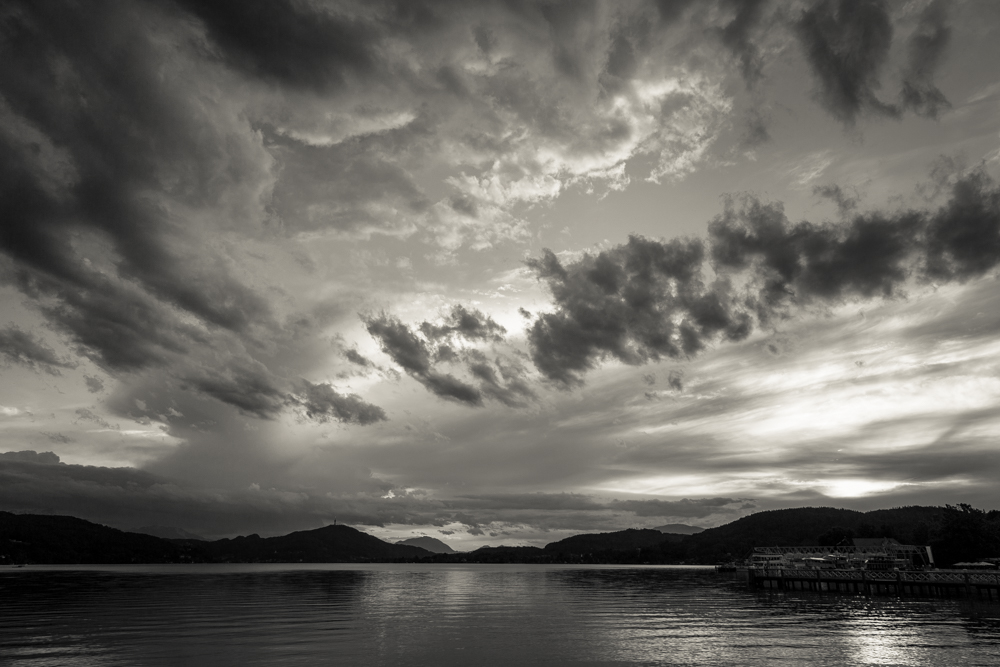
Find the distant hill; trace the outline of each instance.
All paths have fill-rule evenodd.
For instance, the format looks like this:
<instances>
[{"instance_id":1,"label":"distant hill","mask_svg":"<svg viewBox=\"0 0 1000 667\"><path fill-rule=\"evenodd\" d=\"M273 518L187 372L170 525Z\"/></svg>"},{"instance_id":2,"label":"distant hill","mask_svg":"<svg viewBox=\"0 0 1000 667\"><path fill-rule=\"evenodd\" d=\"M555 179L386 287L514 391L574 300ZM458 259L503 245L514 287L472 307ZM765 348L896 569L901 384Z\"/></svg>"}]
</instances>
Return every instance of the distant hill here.
<instances>
[{"instance_id":1,"label":"distant hill","mask_svg":"<svg viewBox=\"0 0 1000 667\"><path fill-rule=\"evenodd\" d=\"M553 554L583 554L608 551L624 551L633 550L660 544L664 541L664 535L657 529L628 529L621 531L605 533L575 535L553 543L547 544L544 548L545 552Z\"/></svg>"},{"instance_id":2,"label":"distant hill","mask_svg":"<svg viewBox=\"0 0 1000 667\"><path fill-rule=\"evenodd\" d=\"M396 542L395 544L413 546L418 547L434 553L455 553L455 550L441 540L428 536L421 536Z\"/></svg>"},{"instance_id":3,"label":"distant hill","mask_svg":"<svg viewBox=\"0 0 1000 667\"><path fill-rule=\"evenodd\" d=\"M69 516L21 515L0 511L0 563L89 564L216 562L361 562L417 559L433 555L428 550L413 546L391 544L350 527L341 525L296 532L280 537L264 538L253 535L209 542L191 539L165 539L149 535L122 531Z\"/></svg>"},{"instance_id":4,"label":"distant hill","mask_svg":"<svg viewBox=\"0 0 1000 667\"><path fill-rule=\"evenodd\" d=\"M690 539L686 536L665 534L653 529L629 529L615 532L579 534L548 544L543 548L528 546L485 546L470 552L447 554L437 554L430 559L434 562L514 563L630 563L663 562L660 547L664 541ZM661 559L649 562L650 557Z\"/></svg>"},{"instance_id":5,"label":"distant hill","mask_svg":"<svg viewBox=\"0 0 1000 667\"><path fill-rule=\"evenodd\" d=\"M180 539L205 541L205 538L176 527L158 526L144 526L129 529L127 532L149 535L165 539Z\"/></svg>"},{"instance_id":6,"label":"distant hill","mask_svg":"<svg viewBox=\"0 0 1000 667\"><path fill-rule=\"evenodd\" d=\"M742 558L756 546L794 546L809 545L832 546L847 538L860 537L865 538L892 537L905 544L931 545L938 564L947 565L957 561L1000 555L1000 511L985 512L968 507L933 507L912 506L864 512L824 507L818 508L796 508L759 512L722 526L706 530L676 543L664 543L661 548L664 559L673 562L709 563Z\"/></svg>"},{"instance_id":7,"label":"distant hill","mask_svg":"<svg viewBox=\"0 0 1000 667\"><path fill-rule=\"evenodd\" d=\"M507 563L693 563L708 564L743 558L756 546L832 546L849 539L891 537L905 544L931 545L938 565L1000 556L1000 511L985 512L966 505L938 507L906 507L862 512L824 507L764 511L741 518L729 524L688 535L644 529L576 535L539 547L484 547L471 552L435 552L409 543L391 544L348 526L337 525L268 538L253 535L208 542L194 539L164 539L150 535L122 531L68 516L20 515L0 511L0 564L32 563L333 562L380 562L403 561ZM433 538L414 538L436 542L448 546Z\"/></svg>"},{"instance_id":8,"label":"distant hill","mask_svg":"<svg viewBox=\"0 0 1000 667\"><path fill-rule=\"evenodd\" d=\"M257 534L205 543L203 547L212 561L233 562L351 562L382 561L419 558L431 555L429 551L418 547L388 543L351 527L343 525L333 525L313 530L294 532L281 537L261 538Z\"/></svg>"},{"instance_id":9,"label":"distant hill","mask_svg":"<svg viewBox=\"0 0 1000 667\"><path fill-rule=\"evenodd\" d=\"M165 563L190 561L189 548L152 536L125 532L69 516L23 515L0 512L0 563L81 564Z\"/></svg>"},{"instance_id":10,"label":"distant hill","mask_svg":"<svg viewBox=\"0 0 1000 667\"><path fill-rule=\"evenodd\" d=\"M704 528L682 524L667 524L653 529L661 532L662 533L687 535L691 535L699 533L705 530Z\"/></svg>"}]
</instances>

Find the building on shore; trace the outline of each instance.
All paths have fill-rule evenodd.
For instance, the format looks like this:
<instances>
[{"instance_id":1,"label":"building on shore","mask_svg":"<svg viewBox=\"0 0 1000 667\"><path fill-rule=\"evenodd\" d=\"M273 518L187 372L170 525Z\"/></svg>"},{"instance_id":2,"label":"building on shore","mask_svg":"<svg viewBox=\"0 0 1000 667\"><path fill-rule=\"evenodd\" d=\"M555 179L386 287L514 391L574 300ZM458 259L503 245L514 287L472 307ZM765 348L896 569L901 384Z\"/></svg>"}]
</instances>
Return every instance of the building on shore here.
<instances>
[{"instance_id":1,"label":"building on shore","mask_svg":"<svg viewBox=\"0 0 1000 667\"><path fill-rule=\"evenodd\" d=\"M836 546L791 546L755 547L747 559L747 566L756 569L788 568L821 569L857 569L886 571L899 570L921 570L936 567L930 546L905 545L892 538L856 538L847 540Z\"/></svg>"}]
</instances>

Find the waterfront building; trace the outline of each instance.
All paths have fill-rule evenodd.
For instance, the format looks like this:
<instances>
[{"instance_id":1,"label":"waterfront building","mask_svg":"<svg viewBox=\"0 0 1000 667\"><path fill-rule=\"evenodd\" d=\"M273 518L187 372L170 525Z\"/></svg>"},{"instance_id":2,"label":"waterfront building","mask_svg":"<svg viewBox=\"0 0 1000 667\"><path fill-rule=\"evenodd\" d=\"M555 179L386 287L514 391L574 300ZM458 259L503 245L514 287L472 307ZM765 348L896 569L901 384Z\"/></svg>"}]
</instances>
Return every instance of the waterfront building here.
<instances>
[{"instance_id":1,"label":"waterfront building","mask_svg":"<svg viewBox=\"0 0 1000 667\"><path fill-rule=\"evenodd\" d=\"M789 568L824 569L860 569L884 571L901 570L921 570L935 567L932 549L928 546L905 545L892 538L856 538L834 546L785 546L755 547L747 559L748 566L755 569Z\"/></svg>"}]
</instances>

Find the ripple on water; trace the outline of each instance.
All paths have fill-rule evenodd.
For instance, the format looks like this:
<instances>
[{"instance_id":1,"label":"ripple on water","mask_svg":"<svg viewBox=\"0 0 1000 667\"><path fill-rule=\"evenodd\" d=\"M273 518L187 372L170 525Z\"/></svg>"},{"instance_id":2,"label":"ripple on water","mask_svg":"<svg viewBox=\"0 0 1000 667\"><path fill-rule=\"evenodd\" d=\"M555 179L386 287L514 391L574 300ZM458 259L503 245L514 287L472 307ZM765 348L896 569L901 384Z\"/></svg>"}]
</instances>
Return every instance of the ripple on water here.
<instances>
[{"instance_id":1,"label":"ripple on water","mask_svg":"<svg viewBox=\"0 0 1000 667\"><path fill-rule=\"evenodd\" d=\"M535 566L262 566L214 566L87 569L37 568L0 572L0 664L17 666L74 665L468 665L553 664L776 665L1000 665L1000 606L951 600L754 591L713 571L678 568L582 568Z\"/></svg>"}]
</instances>

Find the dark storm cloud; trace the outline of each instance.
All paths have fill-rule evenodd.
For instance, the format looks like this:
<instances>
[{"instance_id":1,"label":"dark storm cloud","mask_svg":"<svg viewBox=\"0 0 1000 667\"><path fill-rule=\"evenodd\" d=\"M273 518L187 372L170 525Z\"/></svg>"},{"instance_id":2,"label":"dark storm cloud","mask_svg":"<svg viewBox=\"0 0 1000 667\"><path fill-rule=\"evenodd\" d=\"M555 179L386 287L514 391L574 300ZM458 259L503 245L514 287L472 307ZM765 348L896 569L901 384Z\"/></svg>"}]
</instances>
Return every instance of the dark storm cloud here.
<instances>
[{"instance_id":1,"label":"dark storm cloud","mask_svg":"<svg viewBox=\"0 0 1000 667\"><path fill-rule=\"evenodd\" d=\"M8 146L1 173L0 207L6 219L18 221L0 234L0 247L27 271L38 274L68 290L84 294L97 288L95 278L67 244L66 235L75 225L108 235L121 258L120 275L140 282L151 293L217 326L239 330L269 315L263 300L216 266L192 264L170 249L169 222L163 210L141 197L144 190L160 191L166 178L180 179L172 185L180 199L194 200L213 196L206 183L213 181L199 160L209 148L198 145L198 118L157 81L158 57L143 30L136 30L138 19L128 8L115 5L98 6L104 11L74 11L70 8L26 2L5 15L5 38L0 45L8 64L0 80L0 89L12 112L26 118L56 146L66 151L74 172L61 192L54 192L31 165L24 146ZM86 96L72 93L60 80L70 81L72 90L86 90Z\"/></svg>"},{"instance_id":2,"label":"dark storm cloud","mask_svg":"<svg viewBox=\"0 0 1000 667\"><path fill-rule=\"evenodd\" d=\"M27 295L35 299L40 310L53 325L70 336L81 355L110 371L132 371L165 364L173 355L186 353L196 342L204 342L205 338L195 327L177 320L170 308L131 286L95 273L81 272L78 280L69 283L53 279L43 274L25 270L17 275L16 285Z\"/></svg>"},{"instance_id":3,"label":"dark storm cloud","mask_svg":"<svg viewBox=\"0 0 1000 667\"><path fill-rule=\"evenodd\" d=\"M750 196L728 203L725 212L710 223L708 244L697 240L656 241L632 236L629 243L564 264L550 251L526 263L552 292L555 311L539 315L527 334L535 365L544 376L565 387L580 383L582 374L606 356L633 366L657 359L693 356L713 341L745 339L755 326L770 326L791 314L794 308L838 304L849 298L900 297L906 281L968 281L1000 265L1000 188L981 169L961 175L952 186L950 199L936 211L909 210L858 214L842 223L789 222L780 204L764 203ZM705 259L710 259L718 279L707 286L701 278ZM681 391L683 384L679 375L670 386Z\"/></svg>"},{"instance_id":4,"label":"dark storm cloud","mask_svg":"<svg viewBox=\"0 0 1000 667\"><path fill-rule=\"evenodd\" d=\"M243 367L232 365L222 368L205 368L197 375L184 378L200 391L220 401L236 407L243 413L265 419L273 419L280 413L286 403L286 396L276 384L275 380L261 363Z\"/></svg>"},{"instance_id":5,"label":"dark storm cloud","mask_svg":"<svg viewBox=\"0 0 1000 667\"><path fill-rule=\"evenodd\" d=\"M368 332L379 341L383 351L387 354L411 376L438 396L477 407L482 404L482 394L474 387L449 374L437 372L433 368L430 352L425 342L419 338L404 324L397 319L384 313L364 319Z\"/></svg>"},{"instance_id":6,"label":"dark storm cloud","mask_svg":"<svg viewBox=\"0 0 1000 667\"><path fill-rule=\"evenodd\" d=\"M384 409L366 402L355 394L340 394L331 385L322 383L314 384L303 379L293 400L300 405L308 418L323 423L332 419L339 422L366 425L386 420Z\"/></svg>"},{"instance_id":7,"label":"dark storm cloud","mask_svg":"<svg viewBox=\"0 0 1000 667\"><path fill-rule=\"evenodd\" d=\"M552 41L552 56L556 69L564 75L573 79L581 79L585 74L585 66L582 61L587 58L586 45L579 38L579 34L595 23L595 15L599 4L594 0L555 0L557 1L539 5L540 13L548 24Z\"/></svg>"},{"instance_id":8,"label":"dark storm cloud","mask_svg":"<svg viewBox=\"0 0 1000 667\"><path fill-rule=\"evenodd\" d=\"M669 24L674 22L681 18L687 9L694 4L694 0L653 0L659 16L662 22Z\"/></svg>"},{"instance_id":9,"label":"dark storm cloud","mask_svg":"<svg viewBox=\"0 0 1000 667\"><path fill-rule=\"evenodd\" d=\"M351 348L346 350L344 353L344 358L352 363L366 368L374 366L373 362L362 355L355 349Z\"/></svg>"},{"instance_id":10,"label":"dark storm cloud","mask_svg":"<svg viewBox=\"0 0 1000 667\"><path fill-rule=\"evenodd\" d=\"M480 381L480 389L487 397L492 398L509 407L525 407L537 397L527 378L527 371L520 363L504 355L496 355L491 362L484 353L473 349L465 353L467 368L471 375Z\"/></svg>"},{"instance_id":11,"label":"dark storm cloud","mask_svg":"<svg viewBox=\"0 0 1000 667\"><path fill-rule=\"evenodd\" d=\"M180 0L180 5L202 20L226 60L250 74L285 84L322 90L343 85L347 78L371 73L377 66L378 33L370 22L335 14L336 5L315 8L306 2L277 0L245 3L226 0Z\"/></svg>"},{"instance_id":12,"label":"dark storm cloud","mask_svg":"<svg viewBox=\"0 0 1000 667\"><path fill-rule=\"evenodd\" d=\"M840 185L835 185L818 186L814 187L813 192L814 194L830 200L836 205L839 212L843 217L849 215L857 206L859 202L859 197L855 194L850 196Z\"/></svg>"},{"instance_id":13,"label":"dark storm cloud","mask_svg":"<svg viewBox=\"0 0 1000 667\"><path fill-rule=\"evenodd\" d=\"M996 267L1000 260L1000 189L986 173L977 171L954 183L951 200L931 218L926 233L926 257L925 271L930 279L942 281L958 280L963 281L976 277Z\"/></svg>"},{"instance_id":14,"label":"dark storm cloud","mask_svg":"<svg viewBox=\"0 0 1000 667\"><path fill-rule=\"evenodd\" d=\"M821 0L803 13L796 27L798 36L805 51L806 57L819 83L819 100L829 113L846 125L853 125L857 117L863 113L894 116L899 114L898 109L879 100L875 94L880 85L879 74L888 57L893 35L893 29L886 3L882 0Z\"/></svg>"},{"instance_id":15,"label":"dark storm cloud","mask_svg":"<svg viewBox=\"0 0 1000 667\"><path fill-rule=\"evenodd\" d=\"M674 240L663 243L635 236L626 244L564 266L550 250L540 258L527 260L528 265L552 292L558 310L540 315L528 332L534 364L547 377L564 386L581 383L580 375L602 357L610 356L628 364L639 364L663 358L675 358L696 353L711 339L719 335L729 340L740 340L750 333L750 316L734 298L726 284L718 283L706 288L701 277L705 248L700 240Z\"/></svg>"},{"instance_id":16,"label":"dark storm cloud","mask_svg":"<svg viewBox=\"0 0 1000 667\"><path fill-rule=\"evenodd\" d=\"M888 5L884 0L823 0L804 11L795 29L819 85L818 99L830 114L848 126L853 125L859 116L866 114L899 117L905 110L933 119L951 105L932 80L951 39L951 30L947 23L948 6L944 0L934 0L921 13L917 27L907 41L907 61L903 69L899 105L879 100L876 93L880 87L880 74L888 59L894 33Z\"/></svg>"},{"instance_id":17,"label":"dark storm cloud","mask_svg":"<svg viewBox=\"0 0 1000 667\"><path fill-rule=\"evenodd\" d=\"M917 28L908 41L908 62L904 77L901 95L901 103L904 108L912 109L919 115L935 119L942 109L948 108L950 104L938 88L934 85L933 76L951 39L951 30L947 23L948 3L944 0L934 0L922 12Z\"/></svg>"},{"instance_id":18,"label":"dark storm cloud","mask_svg":"<svg viewBox=\"0 0 1000 667\"><path fill-rule=\"evenodd\" d=\"M748 88L753 88L762 77L763 62L758 49L751 39L752 33L759 23L768 0L725 0L721 5L734 11L734 18L721 29L721 39L723 44L740 63L741 74Z\"/></svg>"},{"instance_id":19,"label":"dark storm cloud","mask_svg":"<svg viewBox=\"0 0 1000 667\"><path fill-rule=\"evenodd\" d=\"M484 398L493 399L509 407L525 407L537 397L530 385L526 368L514 358L498 353L490 356L476 348L458 349L448 344L440 344L433 348L434 342L456 337L475 342L502 342L505 329L490 318L477 310L455 305L442 324L422 323L419 328L422 338L401 321L384 313L364 318L368 331L380 344L383 350L412 377L438 396L473 406L482 406ZM437 369L438 364L461 364L477 386Z\"/></svg>"},{"instance_id":20,"label":"dark storm cloud","mask_svg":"<svg viewBox=\"0 0 1000 667\"><path fill-rule=\"evenodd\" d=\"M55 376L61 375L60 369L68 369L75 368L76 364L62 359L49 347L29 333L13 325L0 330L0 358L4 358L11 362L36 370L40 370Z\"/></svg>"},{"instance_id":21,"label":"dark storm cloud","mask_svg":"<svg viewBox=\"0 0 1000 667\"><path fill-rule=\"evenodd\" d=\"M60 464L60 457L52 452L38 452L31 450L25 450L19 451L0 452L0 460L7 461L14 461L47 465Z\"/></svg>"},{"instance_id":22,"label":"dark storm cloud","mask_svg":"<svg viewBox=\"0 0 1000 667\"><path fill-rule=\"evenodd\" d=\"M93 393L101 393L104 389L104 381L99 377L95 376L85 375L84 378L88 392Z\"/></svg>"},{"instance_id":23,"label":"dark storm cloud","mask_svg":"<svg viewBox=\"0 0 1000 667\"><path fill-rule=\"evenodd\" d=\"M459 304L453 307L451 312L442 325L436 325L425 321L419 326L420 330L429 340L436 341L452 335L456 335L471 341L479 340L500 342L507 330L497 323L490 317L475 309L469 309Z\"/></svg>"},{"instance_id":24,"label":"dark storm cloud","mask_svg":"<svg viewBox=\"0 0 1000 667\"><path fill-rule=\"evenodd\" d=\"M758 315L764 322L793 299L805 304L815 299L835 302L847 296L871 297L895 295L908 274L908 262L914 249L913 237L921 229L923 218L918 212L889 216L872 214L856 217L847 224L813 224L808 221L790 225L780 205L763 203L751 198L740 208L731 207L708 226L712 242L712 258L718 270L749 271L758 290L756 297Z\"/></svg>"},{"instance_id":25,"label":"dark storm cloud","mask_svg":"<svg viewBox=\"0 0 1000 667\"><path fill-rule=\"evenodd\" d=\"M163 361L162 349L184 349L183 329L169 309L178 308L212 325L240 332L270 317L265 301L215 264L195 262L173 249L184 246L165 210L149 201L144 193L162 191L167 179L178 200L197 201L216 196L208 184L224 187L206 171L205 153L217 148L198 139L205 134L204 121L166 86L157 85L159 61L133 7L100 3L85 10L26 2L8 5L3 17L4 37L0 46L7 64L0 72L0 91L9 107L8 122L30 123L40 139L29 145L7 133L0 169L0 215L11 222L0 234L0 249L16 263L10 280L32 298L43 300L43 311L95 359L111 368L134 368ZM108 279L72 248L70 233L88 230L109 240L119 257L117 268L122 281ZM144 292L128 287L133 280Z\"/></svg>"},{"instance_id":26,"label":"dark storm cloud","mask_svg":"<svg viewBox=\"0 0 1000 667\"><path fill-rule=\"evenodd\" d=\"M233 273L231 258L221 251L217 231L257 234L264 214L256 198L273 183L272 157L263 145L264 136L226 102L224 85L203 61L195 77L185 58L212 58L199 51L164 49L163 44L195 44L191 20L178 21L176 6L98 2L85 6L12 2L0 9L0 97L0 217L9 223L0 228L0 253L7 257L0 279L20 290L77 351L113 376L165 367L192 388L256 417L273 418L286 406L289 380L273 373L255 356L276 345L291 345L261 293ZM270 80L287 79L293 86L316 87L321 79L333 81L348 67L366 67L356 47L365 40L358 26L296 4L192 3L225 61ZM24 348L27 339L8 333L1 341L10 353L20 343L20 358L42 363L45 350ZM370 168L347 162L366 182L379 181L379 160ZM101 380L87 379L88 391L101 391Z\"/></svg>"},{"instance_id":27,"label":"dark storm cloud","mask_svg":"<svg viewBox=\"0 0 1000 667\"><path fill-rule=\"evenodd\" d=\"M749 271L758 290L758 312L766 317L790 302L805 303L812 301L838 302L847 297L895 296L911 273L916 272L921 279L936 281L963 281L982 275L1000 263L1000 191L990 177L978 169L961 177L954 183L949 201L936 211L903 211L892 214L874 213L858 215L844 224L789 223L780 206L763 204L750 198L740 210L731 207L709 225L713 259L719 270Z\"/></svg>"},{"instance_id":28,"label":"dark storm cloud","mask_svg":"<svg viewBox=\"0 0 1000 667\"><path fill-rule=\"evenodd\" d=\"M387 354L408 373L418 375L425 375L431 371L430 353L425 342L420 339L405 325L401 321L386 314L382 313L376 316L367 317L363 320L369 333L379 341L383 351Z\"/></svg>"}]
</instances>

